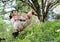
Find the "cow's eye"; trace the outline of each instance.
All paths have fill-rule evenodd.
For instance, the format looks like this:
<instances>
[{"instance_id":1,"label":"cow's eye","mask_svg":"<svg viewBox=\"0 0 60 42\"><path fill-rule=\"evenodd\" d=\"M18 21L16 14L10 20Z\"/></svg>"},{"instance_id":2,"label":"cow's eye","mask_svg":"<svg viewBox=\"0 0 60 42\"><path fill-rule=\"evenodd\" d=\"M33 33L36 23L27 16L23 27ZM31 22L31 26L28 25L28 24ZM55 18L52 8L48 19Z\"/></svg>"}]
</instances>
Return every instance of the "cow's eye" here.
<instances>
[{"instance_id":1,"label":"cow's eye","mask_svg":"<svg viewBox=\"0 0 60 42\"><path fill-rule=\"evenodd\" d=\"M25 20L19 19L21 20L19 21L27 21Z\"/></svg>"}]
</instances>

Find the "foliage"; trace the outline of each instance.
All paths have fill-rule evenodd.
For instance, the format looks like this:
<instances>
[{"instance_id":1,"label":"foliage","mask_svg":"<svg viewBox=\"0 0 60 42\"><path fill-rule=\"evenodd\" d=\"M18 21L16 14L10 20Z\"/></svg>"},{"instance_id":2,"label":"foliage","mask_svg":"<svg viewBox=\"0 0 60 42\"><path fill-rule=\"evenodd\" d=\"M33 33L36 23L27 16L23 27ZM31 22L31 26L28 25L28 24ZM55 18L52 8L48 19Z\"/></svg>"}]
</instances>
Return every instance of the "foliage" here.
<instances>
[{"instance_id":1,"label":"foliage","mask_svg":"<svg viewBox=\"0 0 60 42\"><path fill-rule=\"evenodd\" d=\"M60 28L60 22L45 22L45 23L40 23L39 25L37 23L34 23L27 27L26 29L24 29L24 31L20 32L20 33L17 38L13 38L12 33L13 30L12 29L10 31L7 32L6 31L4 31L4 29L2 29L2 33L0 32L0 37L5 37L7 39L4 41L3 39L2 42L5 42L6 41L6 42L60 42L60 33L55 31ZM0 28L0 31L1 31L1 28ZM4 24L2 25L3 26ZM1 23L0 23L1 24ZM0 27L1 27L1 26ZM4 26L5 27L5 26ZM4 35L3 35L4 34Z\"/></svg>"},{"instance_id":2,"label":"foliage","mask_svg":"<svg viewBox=\"0 0 60 42\"><path fill-rule=\"evenodd\" d=\"M48 17L47 19L49 11L52 10L52 7L53 9L60 4L60 0L2 0L4 1L0 1L0 8L1 6L0 10L0 14L4 14L8 13L6 10L7 8L12 10L7 10L9 11L14 10L12 8L16 9L20 15L22 12L22 14L27 13L32 7L34 9L37 14L35 15L37 16L39 20L45 22L43 21L48 20ZM55 7L53 7L53 6L54 6Z\"/></svg>"},{"instance_id":3,"label":"foliage","mask_svg":"<svg viewBox=\"0 0 60 42\"><path fill-rule=\"evenodd\" d=\"M39 1L41 2L37 2L40 0L20 0L21 1L24 3L26 3L33 9L34 9L37 14L36 14L39 20L44 22L44 21L48 20L48 14L52 7L53 8L54 7L55 9L55 5L56 7L58 3L59 5L60 1L58 0L41 0Z\"/></svg>"},{"instance_id":4,"label":"foliage","mask_svg":"<svg viewBox=\"0 0 60 42\"><path fill-rule=\"evenodd\" d=\"M27 3L23 3L20 1L16 1L16 6L15 4L14 8L21 13L25 13L28 12L28 11L30 8Z\"/></svg>"},{"instance_id":5,"label":"foliage","mask_svg":"<svg viewBox=\"0 0 60 42\"><path fill-rule=\"evenodd\" d=\"M6 27L7 26L4 21L0 18L0 32L4 31L4 30Z\"/></svg>"},{"instance_id":6,"label":"foliage","mask_svg":"<svg viewBox=\"0 0 60 42\"><path fill-rule=\"evenodd\" d=\"M1 38L5 38L7 40L2 40L2 42L60 42L60 32L56 32L56 30L60 28L60 22L58 21L52 22L48 22L50 21L43 23L42 22L39 24L34 22L36 21L33 21L31 25L26 28L21 32L20 33L17 38L15 38L12 36L12 32L15 31L11 28L13 28L10 24L6 24L3 20L2 18L4 17L0 16L0 36ZM25 13L29 11L28 10L32 9L31 8L27 3L23 3L19 0L18 0L15 2L17 3L12 6L16 9L21 13ZM0 11L0 15L2 15L3 13L3 16L6 12L4 10L6 6L4 6L8 4L4 4L5 5L0 6L3 7ZM10 0L11 2L12 3L8 3L12 5L13 2L11 1L13 0ZM42 0L39 0L39 4L41 1ZM36 12L38 12L41 10L37 9L40 10ZM37 19L35 18L34 18L35 20ZM0 2L0 4L1 4L1 3ZM40 7L41 7L41 6L40 5ZM39 12L39 14L40 14L40 13ZM40 16L39 15L39 17L40 17ZM8 30L7 31L7 29L8 29Z\"/></svg>"}]
</instances>

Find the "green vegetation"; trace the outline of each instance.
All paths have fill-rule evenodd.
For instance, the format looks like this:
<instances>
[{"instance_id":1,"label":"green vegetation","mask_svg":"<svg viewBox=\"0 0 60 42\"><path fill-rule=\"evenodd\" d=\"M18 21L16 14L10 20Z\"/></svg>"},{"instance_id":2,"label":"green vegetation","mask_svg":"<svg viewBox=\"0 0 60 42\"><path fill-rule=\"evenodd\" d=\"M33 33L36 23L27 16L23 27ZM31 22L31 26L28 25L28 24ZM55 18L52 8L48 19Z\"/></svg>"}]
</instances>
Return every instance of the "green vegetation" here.
<instances>
[{"instance_id":1,"label":"green vegetation","mask_svg":"<svg viewBox=\"0 0 60 42\"><path fill-rule=\"evenodd\" d=\"M5 29L2 29L3 26L5 25L3 24L2 26L2 27L1 27L0 28L0 36L1 38L4 37L6 38L6 40L2 40L2 42L14 42L12 41L17 42L60 42L60 33L55 31L60 28L60 22L46 22L44 23L40 23L39 25L36 23L32 23L31 25L24 29L24 31L23 31L19 34L17 38L13 38L12 34L11 34L13 30L7 31L9 32L3 30ZM1 23L0 22L0 27L1 25ZM1 32L1 30L2 30L2 31Z\"/></svg>"},{"instance_id":2,"label":"green vegetation","mask_svg":"<svg viewBox=\"0 0 60 42\"><path fill-rule=\"evenodd\" d=\"M59 21L55 21L59 19L60 20L60 15L57 14L60 14L57 10L56 13L52 11L55 9L56 9L56 7L60 5L60 0L28 0L30 1L26 0L7 0L9 1L5 0L1 0L0 3L0 38L5 38L5 40L1 40L1 42L60 42L60 32L56 32L57 29L60 29L60 21ZM11 12L11 11L16 10L18 14L26 14L29 10L33 9L34 9L36 13L35 12L36 17L38 17L41 22L39 23L35 22L37 19L34 17L32 22L31 25L27 26L23 31L19 33L18 37L15 38L12 36L13 30L14 32L12 24L8 23L10 20L9 20L9 16ZM51 20L54 19L54 21L52 22L47 20L50 18ZM4 20L7 20L9 21L6 21L7 23L4 22Z\"/></svg>"}]
</instances>

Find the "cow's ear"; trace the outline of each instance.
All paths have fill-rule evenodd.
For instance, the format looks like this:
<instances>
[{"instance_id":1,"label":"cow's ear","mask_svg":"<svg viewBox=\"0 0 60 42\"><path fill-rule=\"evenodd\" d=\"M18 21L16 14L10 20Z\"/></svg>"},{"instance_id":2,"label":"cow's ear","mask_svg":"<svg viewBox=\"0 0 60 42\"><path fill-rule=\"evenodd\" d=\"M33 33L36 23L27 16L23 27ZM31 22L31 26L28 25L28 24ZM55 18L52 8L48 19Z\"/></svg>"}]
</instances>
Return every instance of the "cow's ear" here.
<instances>
[{"instance_id":1,"label":"cow's ear","mask_svg":"<svg viewBox=\"0 0 60 42\"><path fill-rule=\"evenodd\" d=\"M35 12L33 9L31 10L27 13L27 16L29 19L33 17L32 16L36 13Z\"/></svg>"},{"instance_id":2,"label":"cow's ear","mask_svg":"<svg viewBox=\"0 0 60 42\"><path fill-rule=\"evenodd\" d=\"M33 15L35 14L35 11L32 9L27 13Z\"/></svg>"},{"instance_id":3,"label":"cow's ear","mask_svg":"<svg viewBox=\"0 0 60 42\"><path fill-rule=\"evenodd\" d=\"M11 20L12 17L12 13L10 13L9 17Z\"/></svg>"},{"instance_id":4,"label":"cow's ear","mask_svg":"<svg viewBox=\"0 0 60 42\"><path fill-rule=\"evenodd\" d=\"M35 13L35 11L32 9L31 11L33 16Z\"/></svg>"},{"instance_id":5,"label":"cow's ear","mask_svg":"<svg viewBox=\"0 0 60 42\"><path fill-rule=\"evenodd\" d=\"M9 18L11 19L12 17L10 14Z\"/></svg>"}]
</instances>

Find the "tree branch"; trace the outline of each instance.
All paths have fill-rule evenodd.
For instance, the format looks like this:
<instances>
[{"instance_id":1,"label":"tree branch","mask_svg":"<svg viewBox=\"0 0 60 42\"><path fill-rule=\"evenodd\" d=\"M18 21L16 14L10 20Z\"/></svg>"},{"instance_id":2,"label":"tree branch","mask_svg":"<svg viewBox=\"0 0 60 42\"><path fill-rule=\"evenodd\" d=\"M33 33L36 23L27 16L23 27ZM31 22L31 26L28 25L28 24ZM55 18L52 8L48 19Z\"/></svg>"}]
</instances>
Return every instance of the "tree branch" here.
<instances>
[{"instance_id":1,"label":"tree branch","mask_svg":"<svg viewBox=\"0 0 60 42\"><path fill-rule=\"evenodd\" d=\"M28 2L21 0L20 1L25 2L32 8L35 10L35 12L37 13L38 19L40 20L40 16L42 15L40 14L40 7L38 3L38 0L31 0L31 2L28 0ZM32 3L31 3L32 2Z\"/></svg>"},{"instance_id":2,"label":"tree branch","mask_svg":"<svg viewBox=\"0 0 60 42\"><path fill-rule=\"evenodd\" d=\"M55 2L54 2L49 6L49 10L50 9L55 5L58 3L60 3L59 1L60 1L60 0L55 0L57 1Z\"/></svg>"},{"instance_id":3,"label":"tree branch","mask_svg":"<svg viewBox=\"0 0 60 42\"><path fill-rule=\"evenodd\" d=\"M29 6L35 10L33 5L29 0L25 1L26 0L19 0L24 3L24 2L28 4Z\"/></svg>"},{"instance_id":4,"label":"tree branch","mask_svg":"<svg viewBox=\"0 0 60 42\"><path fill-rule=\"evenodd\" d=\"M41 15L40 12L41 14L40 8L40 4L39 6L38 0L31 0L35 8L35 10L37 14L39 21L40 19Z\"/></svg>"},{"instance_id":5,"label":"tree branch","mask_svg":"<svg viewBox=\"0 0 60 42\"><path fill-rule=\"evenodd\" d=\"M51 11L59 5L60 5L60 3L57 3L57 4L53 6L53 7L49 9Z\"/></svg>"}]
</instances>

